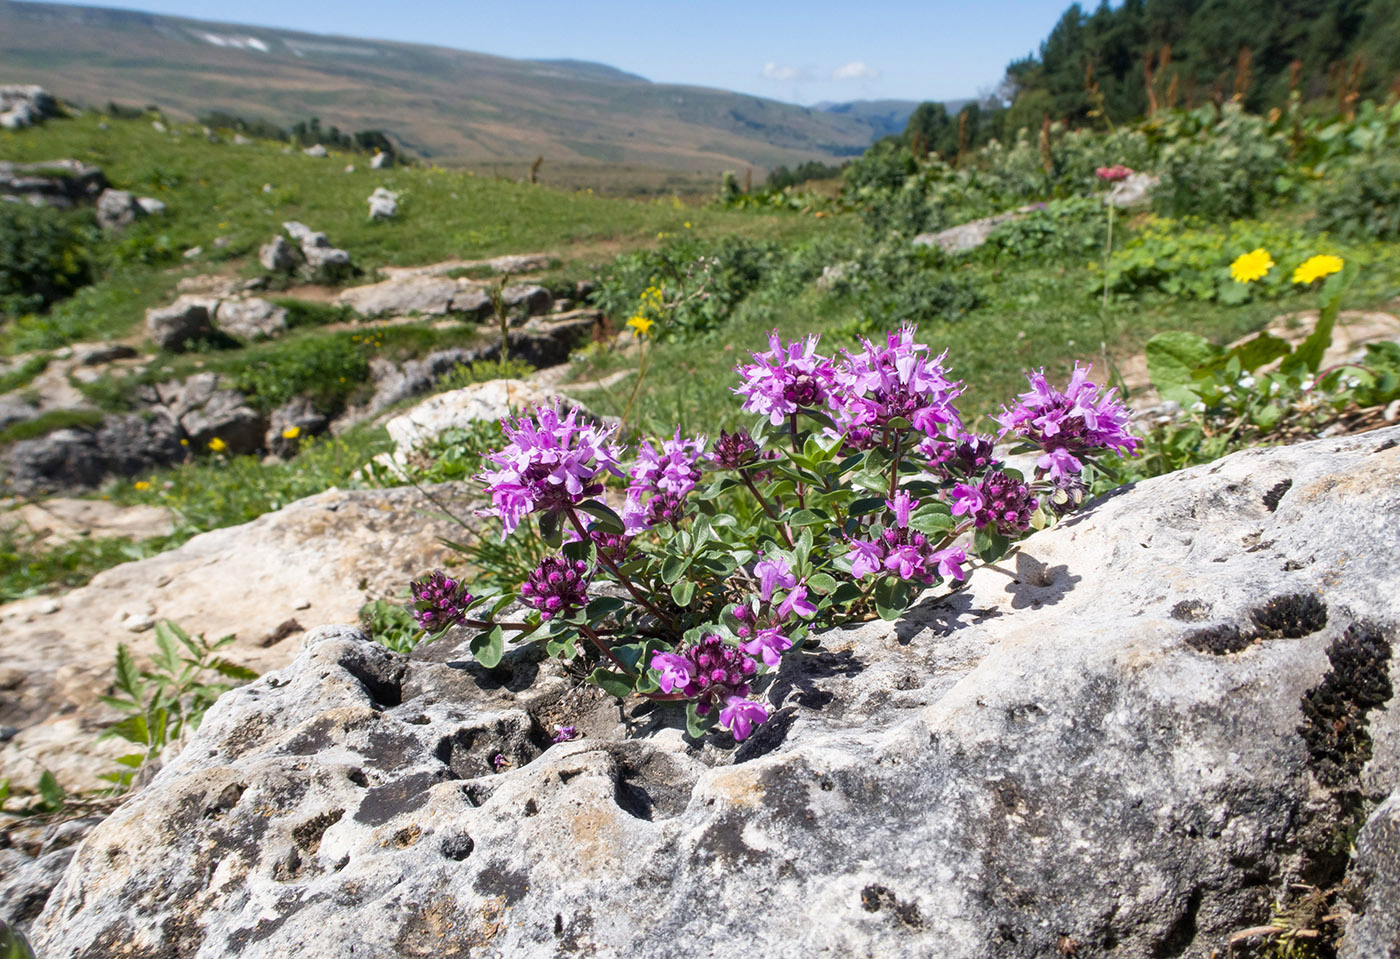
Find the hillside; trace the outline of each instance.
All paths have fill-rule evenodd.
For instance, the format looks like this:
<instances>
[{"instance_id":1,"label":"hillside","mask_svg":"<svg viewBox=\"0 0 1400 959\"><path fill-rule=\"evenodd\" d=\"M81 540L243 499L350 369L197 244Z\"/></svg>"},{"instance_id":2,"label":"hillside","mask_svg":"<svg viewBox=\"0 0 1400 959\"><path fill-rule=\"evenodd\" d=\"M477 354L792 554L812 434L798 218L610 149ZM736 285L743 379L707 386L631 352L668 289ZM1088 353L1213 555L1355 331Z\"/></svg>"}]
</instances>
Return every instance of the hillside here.
<instances>
[{"instance_id":1,"label":"hillside","mask_svg":"<svg viewBox=\"0 0 1400 959\"><path fill-rule=\"evenodd\" d=\"M112 101L132 105L157 104L172 115L189 119L215 108L285 124L313 116L344 129L384 129L407 148L442 163L460 165L544 157L549 164L624 164L694 172L775 165L859 154L884 128L861 112L837 113L712 89L660 84L603 65L573 61L523 61L431 46L343 38L113 10L0 1L0 82L40 83L64 99L96 106Z\"/></svg>"}]
</instances>

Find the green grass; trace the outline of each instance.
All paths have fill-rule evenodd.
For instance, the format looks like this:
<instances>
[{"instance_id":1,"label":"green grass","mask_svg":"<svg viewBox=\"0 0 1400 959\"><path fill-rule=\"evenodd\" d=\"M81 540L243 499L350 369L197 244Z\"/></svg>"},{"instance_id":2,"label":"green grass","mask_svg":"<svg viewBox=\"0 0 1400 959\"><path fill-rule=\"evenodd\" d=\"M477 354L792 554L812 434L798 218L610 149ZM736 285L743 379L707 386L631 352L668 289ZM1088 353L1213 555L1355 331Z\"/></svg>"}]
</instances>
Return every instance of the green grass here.
<instances>
[{"instance_id":1,"label":"green grass","mask_svg":"<svg viewBox=\"0 0 1400 959\"><path fill-rule=\"evenodd\" d=\"M51 359L49 355L42 354L27 358L15 368L0 375L0 394L23 388L30 383L46 369Z\"/></svg>"},{"instance_id":2,"label":"green grass","mask_svg":"<svg viewBox=\"0 0 1400 959\"><path fill-rule=\"evenodd\" d=\"M89 428L98 426L103 421L103 414L99 411L87 409L58 409L43 413L33 419L13 424L0 431L0 445L43 436L61 429L70 428Z\"/></svg>"},{"instance_id":3,"label":"green grass","mask_svg":"<svg viewBox=\"0 0 1400 959\"><path fill-rule=\"evenodd\" d=\"M282 144L264 140L245 146L207 142L193 126L177 141L152 129L149 120L123 120L85 114L19 131L0 131L0 156L19 163L70 157L100 166L114 185L167 203L167 213L139 221L100 250L108 265L102 279L44 315L17 318L0 333L0 352L50 348L77 341L118 336L139 330L146 309L169 301L180 276L217 269L256 274L256 250L291 220L303 221L349 251L367 283L377 268L546 250L559 253L562 268L577 262L602 263L620 251L654 242L658 233L692 229L703 236L735 232L785 239L831 228L828 223L792 214L753 215L690 206L668 199L645 202L613 199L585 192L565 192L429 166L369 170L364 156L341 153L322 160L284 151ZM379 185L400 193L400 216L392 222L369 222L365 198ZM204 249L204 262L186 263L180 253L197 245ZM212 246L218 236L227 239L223 249ZM354 173L341 172L348 162L358 166Z\"/></svg>"}]
</instances>

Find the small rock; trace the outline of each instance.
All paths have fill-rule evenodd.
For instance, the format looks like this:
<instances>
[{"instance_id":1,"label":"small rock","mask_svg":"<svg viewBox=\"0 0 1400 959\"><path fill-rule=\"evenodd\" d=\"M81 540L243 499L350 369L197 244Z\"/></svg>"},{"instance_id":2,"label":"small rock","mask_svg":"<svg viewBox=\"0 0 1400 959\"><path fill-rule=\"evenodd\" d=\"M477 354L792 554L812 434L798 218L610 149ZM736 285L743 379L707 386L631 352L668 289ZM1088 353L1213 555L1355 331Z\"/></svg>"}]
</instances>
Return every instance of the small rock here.
<instances>
[{"instance_id":1,"label":"small rock","mask_svg":"<svg viewBox=\"0 0 1400 959\"><path fill-rule=\"evenodd\" d=\"M553 297L547 289L541 286L532 284L521 284L506 287L502 292L502 299L505 305L518 315L529 316L538 316L548 313L553 305Z\"/></svg>"},{"instance_id":2,"label":"small rock","mask_svg":"<svg viewBox=\"0 0 1400 959\"><path fill-rule=\"evenodd\" d=\"M379 186L370 196L367 201L369 205L369 219L374 220L392 219L397 215L398 194Z\"/></svg>"},{"instance_id":3,"label":"small rock","mask_svg":"<svg viewBox=\"0 0 1400 959\"><path fill-rule=\"evenodd\" d=\"M140 633L151 629L155 624L154 618L148 614L137 614L129 617L122 622L122 627L132 633Z\"/></svg>"},{"instance_id":4,"label":"small rock","mask_svg":"<svg viewBox=\"0 0 1400 959\"><path fill-rule=\"evenodd\" d=\"M158 199L147 197L139 197L135 201L141 209L148 215L161 215L165 213L167 209L166 204Z\"/></svg>"},{"instance_id":5,"label":"small rock","mask_svg":"<svg viewBox=\"0 0 1400 959\"><path fill-rule=\"evenodd\" d=\"M62 609L62 605L60 601L56 599L49 599L40 605L38 610L41 614L48 615L56 613Z\"/></svg>"},{"instance_id":6,"label":"small rock","mask_svg":"<svg viewBox=\"0 0 1400 959\"><path fill-rule=\"evenodd\" d=\"M193 260L199 258L203 253L203 249L199 246L195 246L184 251L182 255L183 259L188 260Z\"/></svg>"},{"instance_id":7,"label":"small rock","mask_svg":"<svg viewBox=\"0 0 1400 959\"><path fill-rule=\"evenodd\" d=\"M371 159L371 169L377 170L389 168L392 164L392 155L377 151Z\"/></svg>"},{"instance_id":8,"label":"small rock","mask_svg":"<svg viewBox=\"0 0 1400 959\"><path fill-rule=\"evenodd\" d=\"M105 364L117 360L133 358L139 355L138 351L129 345L118 343L110 343L81 348L75 352L78 364L86 366L95 366Z\"/></svg>"},{"instance_id":9,"label":"small rock","mask_svg":"<svg viewBox=\"0 0 1400 959\"><path fill-rule=\"evenodd\" d=\"M182 294L172 305L146 310L146 330L159 349L170 351L180 351L186 348L191 341L207 338L213 334L212 314L217 307L219 301L209 298Z\"/></svg>"},{"instance_id":10,"label":"small rock","mask_svg":"<svg viewBox=\"0 0 1400 959\"><path fill-rule=\"evenodd\" d=\"M269 243L262 246L259 252L259 262L264 269L276 273L291 273L296 269L299 259L296 249L280 235L275 237Z\"/></svg>"},{"instance_id":11,"label":"small rock","mask_svg":"<svg viewBox=\"0 0 1400 959\"><path fill-rule=\"evenodd\" d=\"M328 151L322 144L317 144L303 150L304 154L311 157L323 158L328 156Z\"/></svg>"},{"instance_id":12,"label":"small rock","mask_svg":"<svg viewBox=\"0 0 1400 959\"><path fill-rule=\"evenodd\" d=\"M251 139L241 134L236 133L233 137L231 142L235 145L242 146L249 145L253 143Z\"/></svg>"},{"instance_id":13,"label":"small rock","mask_svg":"<svg viewBox=\"0 0 1400 959\"><path fill-rule=\"evenodd\" d=\"M260 298L252 297L239 300L226 300L220 303L214 316L214 324L220 331L243 340L253 340L275 336L287 330L287 309Z\"/></svg>"},{"instance_id":14,"label":"small rock","mask_svg":"<svg viewBox=\"0 0 1400 959\"><path fill-rule=\"evenodd\" d=\"M344 173L348 174L352 174L356 172L356 168L354 164L349 164L344 167Z\"/></svg>"},{"instance_id":15,"label":"small rock","mask_svg":"<svg viewBox=\"0 0 1400 959\"><path fill-rule=\"evenodd\" d=\"M167 127L161 121L157 120L152 122L152 128L157 132L163 133L167 132Z\"/></svg>"},{"instance_id":16,"label":"small rock","mask_svg":"<svg viewBox=\"0 0 1400 959\"><path fill-rule=\"evenodd\" d=\"M293 607L294 609L299 611L309 609L312 604L310 600L305 598L300 598L294 602Z\"/></svg>"},{"instance_id":17,"label":"small rock","mask_svg":"<svg viewBox=\"0 0 1400 959\"><path fill-rule=\"evenodd\" d=\"M1400 418L1400 400L1395 400L1390 403L1383 412L1383 419L1387 422L1394 422Z\"/></svg>"},{"instance_id":18,"label":"small rock","mask_svg":"<svg viewBox=\"0 0 1400 959\"><path fill-rule=\"evenodd\" d=\"M99 224L105 231L119 231L148 214L130 192L108 188L98 198L96 216Z\"/></svg>"}]
</instances>

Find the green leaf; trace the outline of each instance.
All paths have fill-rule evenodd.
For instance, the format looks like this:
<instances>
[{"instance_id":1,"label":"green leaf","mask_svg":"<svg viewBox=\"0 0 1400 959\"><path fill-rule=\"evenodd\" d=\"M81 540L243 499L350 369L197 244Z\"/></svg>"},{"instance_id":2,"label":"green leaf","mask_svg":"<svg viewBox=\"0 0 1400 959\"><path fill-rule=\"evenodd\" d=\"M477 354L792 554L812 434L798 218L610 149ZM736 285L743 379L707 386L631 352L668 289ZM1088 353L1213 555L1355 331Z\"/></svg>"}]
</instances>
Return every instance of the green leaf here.
<instances>
[{"instance_id":1,"label":"green leaf","mask_svg":"<svg viewBox=\"0 0 1400 959\"><path fill-rule=\"evenodd\" d=\"M1316 373L1320 367L1327 348L1331 345L1333 332L1339 311L1340 299L1339 295L1325 304L1320 313L1318 324L1304 342L1298 346L1296 350L1281 363L1280 370L1286 373L1304 369L1311 373Z\"/></svg>"},{"instance_id":2,"label":"green leaf","mask_svg":"<svg viewBox=\"0 0 1400 959\"><path fill-rule=\"evenodd\" d=\"M150 733L146 713L140 713L121 720L109 726L103 733L103 737L116 736L130 742L147 746L151 745Z\"/></svg>"},{"instance_id":3,"label":"green leaf","mask_svg":"<svg viewBox=\"0 0 1400 959\"><path fill-rule=\"evenodd\" d=\"M862 588L856 583L848 580L840 583L830 597L833 604L839 606L846 606L862 597Z\"/></svg>"},{"instance_id":4,"label":"green leaf","mask_svg":"<svg viewBox=\"0 0 1400 959\"><path fill-rule=\"evenodd\" d=\"M43 802L43 806L46 811L59 811L63 806L66 799L66 793L51 771L45 769L41 775L38 784L38 790Z\"/></svg>"},{"instance_id":5,"label":"green leaf","mask_svg":"<svg viewBox=\"0 0 1400 959\"><path fill-rule=\"evenodd\" d=\"M10 778L0 779L0 810L3 810L4 806L10 795Z\"/></svg>"},{"instance_id":6,"label":"green leaf","mask_svg":"<svg viewBox=\"0 0 1400 959\"><path fill-rule=\"evenodd\" d=\"M625 698L631 694L633 690L632 680L624 674L614 670L598 667L589 674L589 680L609 694L619 699Z\"/></svg>"},{"instance_id":7,"label":"green leaf","mask_svg":"<svg viewBox=\"0 0 1400 959\"><path fill-rule=\"evenodd\" d=\"M1011 544L1009 539L989 528L976 531L973 541L974 552L985 562L989 563L994 562L1002 557Z\"/></svg>"},{"instance_id":8,"label":"green leaf","mask_svg":"<svg viewBox=\"0 0 1400 959\"><path fill-rule=\"evenodd\" d=\"M796 528L828 524L831 519L824 514L807 509L798 508L791 511L784 520L791 526Z\"/></svg>"},{"instance_id":9,"label":"green leaf","mask_svg":"<svg viewBox=\"0 0 1400 959\"><path fill-rule=\"evenodd\" d=\"M689 566L691 561L689 557L673 554L667 556L663 562L661 570L661 577L664 584L670 585L676 582Z\"/></svg>"},{"instance_id":10,"label":"green leaf","mask_svg":"<svg viewBox=\"0 0 1400 959\"><path fill-rule=\"evenodd\" d=\"M551 549L558 549L562 542L562 514L550 511L540 513L538 521L541 538Z\"/></svg>"},{"instance_id":11,"label":"green leaf","mask_svg":"<svg viewBox=\"0 0 1400 959\"><path fill-rule=\"evenodd\" d=\"M806 583L807 587L819 595L827 595L837 588L837 580L829 574L818 572L807 578Z\"/></svg>"},{"instance_id":12,"label":"green leaf","mask_svg":"<svg viewBox=\"0 0 1400 959\"><path fill-rule=\"evenodd\" d=\"M684 579L674 583L671 588L671 595L675 603L680 607L688 607L694 596L696 585L692 580Z\"/></svg>"},{"instance_id":13,"label":"green leaf","mask_svg":"<svg viewBox=\"0 0 1400 959\"><path fill-rule=\"evenodd\" d=\"M1226 356L1231 359L1238 359L1240 366L1244 371L1251 372L1275 360L1288 355L1293 349L1286 340L1265 331L1231 350Z\"/></svg>"},{"instance_id":14,"label":"green leaf","mask_svg":"<svg viewBox=\"0 0 1400 959\"><path fill-rule=\"evenodd\" d=\"M1208 364L1220 354L1220 349L1197 334L1180 331L1171 331L1159 334L1148 341L1145 350L1149 374L1153 385L1163 399L1170 399L1187 408L1196 401L1196 395L1188 388L1195 370Z\"/></svg>"},{"instance_id":15,"label":"green leaf","mask_svg":"<svg viewBox=\"0 0 1400 959\"><path fill-rule=\"evenodd\" d=\"M250 682L259 678L259 673L245 666L240 665L221 658L214 658L209 665L214 671L227 678L241 681Z\"/></svg>"},{"instance_id":16,"label":"green leaf","mask_svg":"<svg viewBox=\"0 0 1400 959\"><path fill-rule=\"evenodd\" d=\"M490 630L480 634L472 639L469 645L470 651L476 660L484 667L490 669L495 667L499 664L504 653L504 643L503 630L499 625Z\"/></svg>"},{"instance_id":17,"label":"green leaf","mask_svg":"<svg viewBox=\"0 0 1400 959\"><path fill-rule=\"evenodd\" d=\"M885 576L878 582L874 591L874 598L878 614L886 621L892 621L898 619L908 607L914 585L907 581Z\"/></svg>"},{"instance_id":18,"label":"green leaf","mask_svg":"<svg viewBox=\"0 0 1400 959\"><path fill-rule=\"evenodd\" d=\"M923 505L910 516L909 528L919 532L936 535L953 529L956 524L951 514L943 503Z\"/></svg>"},{"instance_id":19,"label":"green leaf","mask_svg":"<svg viewBox=\"0 0 1400 959\"><path fill-rule=\"evenodd\" d=\"M606 504L596 500L588 500L578 504L578 509L594 517L600 529L611 533L620 534L625 531L625 527L620 517Z\"/></svg>"},{"instance_id":20,"label":"green leaf","mask_svg":"<svg viewBox=\"0 0 1400 959\"><path fill-rule=\"evenodd\" d=\"M688 701L686 705L686 725L688 735L695 739L700 739L704 737L713 723L714 711L703 717L698 714L697 704L693 701Z\"/></svg>"},{"instance_id":21,"label":"green leaf","mask_svg":"<svg viewBox=\"0 0 1400 959\"><path fill-rule=\"evenodd\" d=\"M620 598L604 596L596 598L590 601L585 608L585 616L591 623L602 619L623 609L627 604Z\"/></svg>"}]
</instances>

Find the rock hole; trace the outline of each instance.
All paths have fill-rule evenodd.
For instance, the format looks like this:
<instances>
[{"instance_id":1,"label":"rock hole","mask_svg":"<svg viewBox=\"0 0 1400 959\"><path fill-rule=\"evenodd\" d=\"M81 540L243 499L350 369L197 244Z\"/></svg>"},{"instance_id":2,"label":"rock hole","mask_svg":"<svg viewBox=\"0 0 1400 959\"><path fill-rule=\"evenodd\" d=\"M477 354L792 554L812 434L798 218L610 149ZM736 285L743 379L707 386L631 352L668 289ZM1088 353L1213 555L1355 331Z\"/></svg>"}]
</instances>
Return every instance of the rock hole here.
<instances>
[{"instance_id":1,"label":"rock hole","mask_svg":"<svg viewBox=\"0 0 1400 959\"><path fill-rule=\"evenodd\" d=\"M359 681L369 694L374 704L380 707L391 707L400 705L402 697L401 682L406 669L406 663L370 663L348 657L339 664Z\"/></svg>"},{"instance_id":2,"label":"rock hole","mask_svg":"<svg viewBox=\"0 0 1400 959\"><path fill-rule=\"evenodd\" d=\"M1247 632L1232 624L1224 624L1199 630L1187 636L1185 642L1189 647L1198 651L1215 655L1225 655L1240 652L1254 643L1255 637L1252 633Z\"/></svg>"},{"instance_id":3,"label":"rock hole","mask_svg":"<svg viewBox=\"0 0 1400 959\"><path fill-rule=\"evenodd\" d=\"M1397 446L1397 441L1394 439L1389 439L1376 448L1375 452L1380 452L1387 451Z\"/></svg>"},{"instance_id":4,"label":"rock hole","mask_svg":"<svg viewBox=\"0 0 1400 959\"><path fill-rule=\"evenodd\" d=\"M530 798L526 802L524 809L524 815L527 817L532 817L538 814L539 810L537 802L534 798Z\"/></svg>"},{"instance_id":5,"label":"rock hole","mask_svg":"<svg viewBox=\"0 0 1400 959\"><path fill-rule=\"evenodd\" d=\"M357 768L350 770L347 774L347 780L359 788L367 788L369 784L367 776L363 769Z\"/></svg>"},{"instance_id":6,"label":"rock hole","mask_svg":"<svg viewBox=\"0 0 1400 959\"><path fill-rule=\"evenodd\" d=\"M407 724L420 725L426 725L430 724L431 720L429 717L423 714L419 714L419 715L402 720Z\"/></svg>"},{"instance_id":7,"label":"rock hole","mask_svg":"<svg viewBox=\"0 0 1400 959\"><path fill-rule=\"evenodd\" d=\"M235 807L247 787L239 782L227 786L222 790L216 800L204 809L204 818L219 818Z\"/></svg>"},{"instance_id":8,"label":"rock hole","mask_svg":"<svg viewBox=\"0 0 1400 959\"><path fill-rule=\"evenodd\" d=\"M872 884L866 886L861 893L862 908L867 912L874 913L886 910L897 923L910 928L918 929L923 927L923 920L917 904L901 902L893 891L883 885Z\"/></svg>"},{"instance_id":9,"label":"rock hole","mask_svg":"<svg viewBox=\"0 0 1400 959\"><path fill-rule=\"evenodd\" d=\"M1174 619L1185 622L1198 622L1206 618L1212 608L1210 604L1198 599L1192 599L1179 601L1170 609L1170 616Z\"/></svg>"},{"instance_id":10,"label":"rock hole","mask_svg":"<svg viewBox=\"0 0 1400 959\"><path fill-rule=\"evenodd\" d=\"M293 838L297 845L309 855L315 855L318 850L323 836L326 830L340 820L344 814L344 809L336 809L321 814L294 827L292 831Z\"/></svg>"},{"instance_id":11,"label":"rock hole","mask_svg":"<svg viewBox=\"0 0 1400 959\"><path fill-rule=\"evenodd\" d=\"M1389 639L1375 625L1360 623L1349 626L1343 635L1332 642L1327 651L1331 666L1318 685L1304 693L1301 704L1304 719L1297 729L1307 747L1315 775L1325 785L1334 787L1343 785L1355 779L1372 754L1372 742L1368 730L1368 713L1387 702L1394 694L1388 671L1392 648Z\"/></svg>"},{"instance_id":12,"label":"rock hole","mask_svg":"<svg viewBox=\"0 0 1400 959\"><path fill-rule=\"evenodd\" d=\"M444 857L457 861L462 861L469 857L473 851L475 844L471 837L465 833L459 833L445 838L441 845L441 852Z\"/></svg>"},{"instance_id":13,"label":"rock hole","mask_svg":"<svg viewBox=\"0 0 1400 959\"><path fill-rule=\"evenodd\" d=\"M278 882L290 882L295 880L300 876L302 869L302 862L298 849L294 846L288 849L285 854L276 860L273 867L273 879Z\"/></svg>"},{"instance_id":14,"label":"rock hole","mask_svg":"<svg viewBox=\"0 0 1400 959\"><path fill-rule=\"evenodd\" d=\"M614 800L618 807L634 818L650 822L652 818L653 803L650 795L645 788L629 782L623 777L619 777L614 783Z\"/></svg>"},{"instance_id":15,"label":"rock hole","mask_svg":"<svg viewBox=\"0 0 1400 959\"><path fill-rule=\"evenodd\" d=\"M340 858L333 866L333 871L338 872L344 869L348 864L350 857L348 853Z\"/></svg>"}]
</instances>

